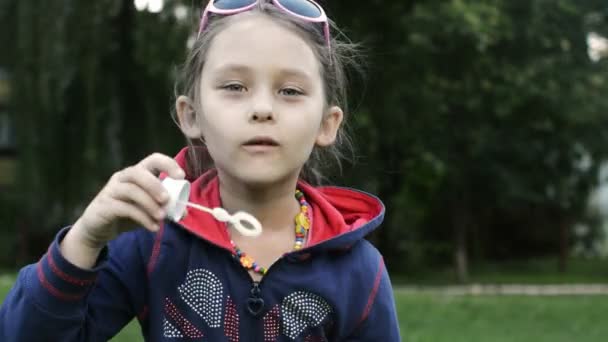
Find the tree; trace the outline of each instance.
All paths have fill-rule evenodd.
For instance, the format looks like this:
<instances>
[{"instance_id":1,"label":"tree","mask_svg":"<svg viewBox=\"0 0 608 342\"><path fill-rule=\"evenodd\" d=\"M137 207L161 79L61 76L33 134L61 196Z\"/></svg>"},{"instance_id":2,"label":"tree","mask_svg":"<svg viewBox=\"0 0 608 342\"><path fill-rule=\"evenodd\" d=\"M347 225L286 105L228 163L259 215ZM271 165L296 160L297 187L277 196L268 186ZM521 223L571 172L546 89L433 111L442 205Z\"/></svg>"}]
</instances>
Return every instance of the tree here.
<instances>
[{"instance_id":1,"label":"tree","mask_svg":"<svg viewBox=\"0 0 608 342\"><path fill-rule=\"evenodd\" d=\"M524 207L540 207L546 221L541 227L544 243L561 235L561 266L566 264L568 228L582 215L585 200L593 183L598 162L605 158L606 136L597 129L606 125L605 111L606 101L598 95L605 90L605 76L586 57L585 38L589 28L586 18L602 9L596 1L410 1L392 5L368 3L367 7L347 8L336 6L336 12L361 36L372 42L376 75L369 88L376 90L365 103L359 133L372 142L363 146L364 154L372 157L369 163L376 166L355 173L363 179L374 179L374 174L381 174L383 180L378 188L381 197L388 200L391 227L379 233L382 250L395 252L396 243L409 235L421 239L409 245L431 240L439 247L449 238L453 241L454 266L460 280L466 281L468 245L474 232L499 226L506 215L524 215L528 218L507 218L519 222L520 227L512 227L513 231L525 231L535 219ZM484 232L485 240L477 245L494 245L490 233ZM446 234L446 227L452 227L451 234ZM384 29L370 31L370 26ZM511 257L518 251L509 251Z\"/></svg>"},{"instance_id":2,"label":"tree","mask_svg":"<svg viewBox=\"0 0 608 342\"><path fill-rule=\"evenodd\" d=\"M351 98L357 99L354 129L361 159L339 181L377 193L386 203L388 212L385 227L372 236L392 269L403 270L402 260L408 260L407 266L443 264L450 259L460 280L466 280L471 256L475 259L510 258L562 252L561 266L566 266L569 226L580 217L599 162L606 158L608 135L604 114L608 106L605 60L593 64L586 54L586 34L591 31L607 36L604 1L549 0L527 1L493 0L411 0L394 2L326 2L328 14L354 38L366 42L370 66L367 89L356 81ZM155 151L173 154L184 144L179 132L168 122L175 66L183 61L188 36L194 31L200 10L187 1L168 1L160 14L136 11L131 0L41 2L0 0L0 17L7 30L0 30L3 47L9 47L0 59L13 73L12 111L16 123L19 154L18 207L22 209L32 231L50 234L76 217L111 173ZM175 16L177 6L186 6L186 19Z\"/></svg>"},{"instance_id":3,"label":"tree","mask_svg":"<svg viewBox=\"0 0 608 342\"><path fill-rule=\"evenodd\" d=\"M64 225L75 220L87 203L114 171L133 163L153 151L175 154L181 145L178 129L169 125L174 66L183 60L190 23L178 22L173 15L136 12L131 0L86 2L69 0L58 2L9 1L1 1L3 23L8 23L3 45L10 54L6 56L8 65L13 74L13 93L11 109L15 119L19 157L19 176L15 188L20 194L19 201L32 233L51 234ZM179 2L170 2L168 8L178 6Z\"/></svg>"}]
</instances>

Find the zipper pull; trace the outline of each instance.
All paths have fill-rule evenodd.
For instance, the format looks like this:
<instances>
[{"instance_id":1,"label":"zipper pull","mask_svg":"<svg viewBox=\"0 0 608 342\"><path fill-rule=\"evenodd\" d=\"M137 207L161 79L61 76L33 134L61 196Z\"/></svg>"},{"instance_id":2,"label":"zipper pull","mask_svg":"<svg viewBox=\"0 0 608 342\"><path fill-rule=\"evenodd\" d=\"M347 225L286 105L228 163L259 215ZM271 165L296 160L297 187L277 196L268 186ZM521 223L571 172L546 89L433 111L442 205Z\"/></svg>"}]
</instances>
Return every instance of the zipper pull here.
<instances>
[{"instance_id":1,"label":"zipper pull","mask_svg":"<svg viewBox=\"0 0 608 342\"><path fill-rule=\"evenodd\" d=\"M247 308L250 314L255 317L259 316L263 310L265 306L265 302L260 296L261 290L259 286L259 282L253 281L252 287L250 291L250 295L247 301Z\"/></svg>"}]
</instances>

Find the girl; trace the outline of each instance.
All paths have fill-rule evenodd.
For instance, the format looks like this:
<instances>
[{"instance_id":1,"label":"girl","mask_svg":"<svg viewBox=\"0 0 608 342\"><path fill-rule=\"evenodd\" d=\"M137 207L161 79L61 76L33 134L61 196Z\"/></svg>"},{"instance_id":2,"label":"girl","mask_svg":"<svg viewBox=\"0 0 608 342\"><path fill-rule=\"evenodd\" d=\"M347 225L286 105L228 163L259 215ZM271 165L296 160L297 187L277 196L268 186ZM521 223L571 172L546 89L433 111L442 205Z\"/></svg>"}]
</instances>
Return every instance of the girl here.
<instances>
[{"instance_id":1,"label":"girl","mask_svg":"<svg viewBox=\"0 0 608 342\"><path fill-rule=\"evenodd\" d=\"M104 341L109 339L134 317L138 318L145 340L268 341L400 341L391 284L379 252L362 238L381 223L385 211L382 203L371 195L343 188L310 186L326 156L338 156L339 147L344 143L343 110L346 83L344 65L351 47L330 36L330 23L320 6L310 0L211 0L203 14L198 37L185 66L182 95L176 98L177 123L190 142L174 159L156 153L114 175L72 226L61 230L40 262L23 268L0 313L0 341ZM192 211L176 222L164 219L168 196L158 175L190 180L192 189L189 201L208 207L222 207L231 212L245 210L261 221L264 230L258 238L243 237L235 228L217 221L204 212ZM146 228L121 232L129 225L121 221L133 221ZM206 166L206 160L213 161L213 167Z\"/></svg>"}]
</instances>

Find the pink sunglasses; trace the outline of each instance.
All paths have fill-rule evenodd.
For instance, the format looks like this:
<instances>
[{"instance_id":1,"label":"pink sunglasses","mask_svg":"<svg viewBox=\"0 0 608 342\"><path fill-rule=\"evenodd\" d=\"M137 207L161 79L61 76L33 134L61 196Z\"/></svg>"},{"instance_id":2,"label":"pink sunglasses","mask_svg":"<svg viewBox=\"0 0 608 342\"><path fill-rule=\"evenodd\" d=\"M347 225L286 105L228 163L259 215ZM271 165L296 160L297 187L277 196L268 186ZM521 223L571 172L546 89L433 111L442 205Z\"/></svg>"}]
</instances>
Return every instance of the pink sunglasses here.
<instances>
[{"instance_id":1,"label":"pink sunglasses","mask_svg":"<svg viewBox=\"0 0 608 342\"><path fill-rule=\"evenodd\" d=\"M270 2L274 5L287 13L305 21L324 24L324 33L326 41L328 47L330 47L330 36L328 19L322 7L312 0L271 0ZM250 10L260 2L265 0L210 0L202 15L198 33L200 35L208 23L209 13L224 15L232 15Z\"/></svg>"}]
</instances>

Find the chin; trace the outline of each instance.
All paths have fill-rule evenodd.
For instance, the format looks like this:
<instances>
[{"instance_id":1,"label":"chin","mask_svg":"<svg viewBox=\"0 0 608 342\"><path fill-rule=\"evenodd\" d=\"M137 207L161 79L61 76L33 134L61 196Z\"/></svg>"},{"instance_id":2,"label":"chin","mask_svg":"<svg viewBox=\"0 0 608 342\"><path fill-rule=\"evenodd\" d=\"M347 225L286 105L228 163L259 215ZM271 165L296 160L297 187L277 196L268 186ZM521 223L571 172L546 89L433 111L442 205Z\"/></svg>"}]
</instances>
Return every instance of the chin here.
<instances>
[{"instance_id":1,"label":"chin","mask_svg":"<svg viewBox=\"0 0 608 342\"><path fill-rule=\"evenodd\" d=\"M243 184L249 187L258 188L266 188L287 182L297 177L298 172L290 172L286 170L282 170L281 168L269 166L270 167L263 167L251 168L238 171L232 174L234 179Z\"/></svg>"},{"instance_id":2,"label":"chin","mask_svg":"<svg viewBox=\"0 0 608 342\"><path fill-rule=\"evenodd\" d=\"M268 187L278 183L282 183L290 177L284 174L280 174L276 172L248 172L245 174L243 174L238 177L243 183L253 187Z\"/></svg>"}]
</instances>

